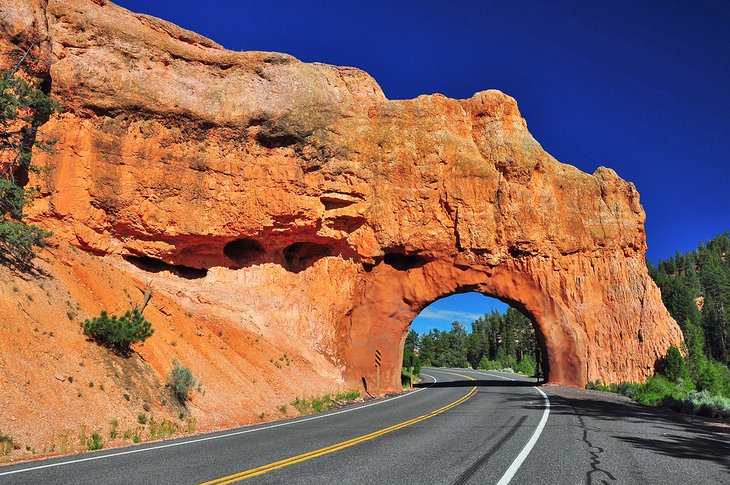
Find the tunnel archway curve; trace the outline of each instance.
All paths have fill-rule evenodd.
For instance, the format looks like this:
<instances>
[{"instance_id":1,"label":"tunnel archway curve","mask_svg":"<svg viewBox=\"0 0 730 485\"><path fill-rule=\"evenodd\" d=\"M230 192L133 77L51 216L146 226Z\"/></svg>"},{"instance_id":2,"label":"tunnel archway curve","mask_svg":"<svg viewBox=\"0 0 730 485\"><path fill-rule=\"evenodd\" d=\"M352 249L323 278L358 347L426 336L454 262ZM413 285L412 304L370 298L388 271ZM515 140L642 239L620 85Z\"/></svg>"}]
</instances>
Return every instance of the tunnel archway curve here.
<instances>
[{"instance_id":1,"label":"tunnel archway curve","mask_svg":"<svg viewBox=\"0 0 730 485\"><path fill-rule=\"evenodd\" d=\"M358 369L362 375L349 377L355 380L374 383L374 368L374 351L380 350L384 364L380 371L381 391L395 390L400 382L400 369L404 340L412 321L426 306L439 299L453 294L472 291L496 298L519 310L531 320L543 349L551 383L582 386L588 381L588 369L586 363L586 335L580 329L575 313L522 273L502 267L459 267L446 260L437 260L406 272L380 265L372 270L361 293L362 297L349 316L350 344L348 357L351 369Z\"/></svg>"}]
</instances>

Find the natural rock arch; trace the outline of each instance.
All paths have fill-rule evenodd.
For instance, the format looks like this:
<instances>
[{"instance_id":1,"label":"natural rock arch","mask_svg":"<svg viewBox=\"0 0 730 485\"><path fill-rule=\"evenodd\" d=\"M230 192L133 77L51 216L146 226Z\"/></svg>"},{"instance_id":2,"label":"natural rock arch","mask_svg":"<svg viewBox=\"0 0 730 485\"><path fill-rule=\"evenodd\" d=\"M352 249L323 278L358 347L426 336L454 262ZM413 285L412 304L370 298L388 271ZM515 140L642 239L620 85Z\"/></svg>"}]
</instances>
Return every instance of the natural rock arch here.
<instances>
[{"instance_id":1,"label":"natural rock arch","mask_svg":"<svg viewBox=\"0 0 730 485\"><path fill-rule=\"evenodd\" d=\"M349 323L340 327L350 328L348 354L352 379L360 378L371 384L375 382L373 355L376 348L382 353L384 365L381 371L381 380L389 390L400 381L400 364L402 360L403 343L411 322L420 311L435 300L457 293L473 291L497 298L523 312L533 323L537 338L544 350L551 383L581 386L587 382L591 363L587 361L587 338L576 320L575 313L566 310L560 296L556 297L544 291L527 275L498 268L457 268L449 261L435 261L421 268L410 270L405 274L384 267L381 271L373 271L362 294L362 300L357 303L348 317Z\"/></svg>"},{"instance_id":2,"label":"natural rock arch","mask_svg":"<svg viewBox=\"0 0 730 485\"><path fill-rule=\"evenodd\" d=\"M553 159L531 136L513 98L493 89L459 101L436 94L403 101L388 100L372 77L356 69L301 62L286 54L228 51L210 40L160 20L134 14L110 3L81 0L37 2L25 0L9 8L0 23L3 33L0 54L6 65L11 53L34 43L34 74L51 79L53 93L63 99L65 114L47 123L45 130L59 141L47 161L54 170L37 181L43 189L33 217L52 227L57 239L97 253L148 258L171 265L209 270L199 291L232 281L243 286L229 308L247 314L250 325L277 325L328 360L350 386L372 378L374 348L384 351L383 391L397 388L404 330L421 308L439 297L470 288L507 301L529 314L545 341L551 381L581 386L595 378L608 382L643 379L670 345L681 343L680 330L667 312L645 266L644 213L634 186L602 166L591 175Z\"/></svg>"}]
</instances>

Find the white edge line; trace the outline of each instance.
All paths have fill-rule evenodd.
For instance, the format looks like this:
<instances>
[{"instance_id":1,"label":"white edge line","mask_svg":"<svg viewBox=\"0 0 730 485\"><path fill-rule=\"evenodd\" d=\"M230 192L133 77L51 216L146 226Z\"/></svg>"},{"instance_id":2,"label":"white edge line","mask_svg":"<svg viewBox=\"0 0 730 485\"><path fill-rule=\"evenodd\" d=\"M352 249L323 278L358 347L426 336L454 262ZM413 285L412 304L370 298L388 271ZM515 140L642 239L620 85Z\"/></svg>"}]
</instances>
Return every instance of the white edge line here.
<instances>
[{"instance_id":1,"label":"white edge line","mask_svg":"<svg viewBox=\"0 0 730 485\"><path fill-rule=\"evenodd\" d=\"M550 408L550 402L548 397L541 389L534 387L543 397L545 402L545 406L542 417L537 427L533 433L530 439L525 446L506 471L497 484L498 485L507 485L511 480L529 454L539 438L547 422Z\"/></svg>"},{"instance_id":2,"label":"white edge line","mask_svg":"<svg viewBox=\"0 0 730 485\"><path fill-rule=\"evenodd\" d=\"M427 386L414 391L376 402L331 413L318 415L302 419L255 428L242 430L223 434L192 439L184 441L128 450L120 452L94 456L25 468L3 472L0 472L0 476L4 476L61 466L121 456L130 454L139 453L180 446L241 435L316 420L363 409L393 401L401 398L413 395L430 387L431 386ZM423 373L420 375L429 377L433 379L433 383L437 382L436 377Z\"/></svg>"},{"instance_id":3,"label":"white edge line","mask_svg":"<svg viewBox=\"0 0 730 485\"><path fill-rule=\"evenodd\" d=\"M497 485L505 485L509 484L511 480L519 469L524 461L527 457L538 440L547 422L550 411L550 402L548 396L539 388L533 385L533 388L541 394L544 400L545 404L542 417L538 425L527 443L497 483ZM525 382L514 379L490 373L474 371L481 374L512 381Z\"/></svg>"}]
</instances>

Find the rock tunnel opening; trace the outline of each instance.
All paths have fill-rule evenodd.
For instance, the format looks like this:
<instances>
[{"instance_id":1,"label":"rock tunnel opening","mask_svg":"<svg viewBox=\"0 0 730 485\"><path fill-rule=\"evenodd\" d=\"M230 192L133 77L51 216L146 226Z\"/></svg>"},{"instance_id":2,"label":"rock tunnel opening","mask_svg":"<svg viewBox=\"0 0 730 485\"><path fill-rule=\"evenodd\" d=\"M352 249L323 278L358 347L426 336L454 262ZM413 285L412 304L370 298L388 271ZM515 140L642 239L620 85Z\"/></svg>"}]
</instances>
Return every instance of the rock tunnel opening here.
<instances>
[{"instance_id":1,"label":"rock tunnel opening","mask_svg":"<svg viewBox=\"0 0 730 485\"><path fill-rule=\"evenodd\" d=\"M421 310L413 320L404 338L402 382L406 383L411 356L421 366L469 368L483 370L514 372L530 377L539 376L539 380L547 380L548 372L544 338L527 311L516 302L508 303L478 292L470 291L446 296L438 299Z\"/></svg>"}]
</instances>

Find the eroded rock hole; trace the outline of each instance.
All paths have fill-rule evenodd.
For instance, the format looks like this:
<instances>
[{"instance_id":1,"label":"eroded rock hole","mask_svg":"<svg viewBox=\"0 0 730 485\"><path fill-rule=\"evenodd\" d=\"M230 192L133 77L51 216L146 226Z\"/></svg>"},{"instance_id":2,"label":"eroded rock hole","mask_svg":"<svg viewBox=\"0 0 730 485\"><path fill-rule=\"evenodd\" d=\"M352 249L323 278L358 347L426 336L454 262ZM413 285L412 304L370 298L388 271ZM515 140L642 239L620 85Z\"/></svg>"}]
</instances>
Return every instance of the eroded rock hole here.
<instances>
[{"instance_id":1,"label":"eroded rock hole","mask_svg":"<svg viewBox=\"0 0 730 485\"><path fill-rule=\"evenodd\" d=\"M289 270L297 273L312 265L317 260L333 254L331 248L325 245L311 242L299 242L286 247L283 252L287 266Z\"/></svg>"},{"instance_id":2,"label":"eroded rock hole","mask_svg":"<svg viewBox=\"0 0 730 485\"><path fill-rule=\"evenodd\" d=\"M280 134L261 132L256 135L256 142L263 147L271 149L292 146L297 144L300 140L297 136L289 134Z\"/></svg>"},{"instance_id":3,"label":"eroded rock hole","mask_svg":"<svg viewBox=\"0 0 730 485\"><path fill-rule=\"evenodd\" d=\"M332 229L344 231L350 233L354 232L366 223L366 219L362 217L339 216L339 217L335 218L328 221L328 227L331 227Z\"/></svg>"},{"instance_id":4,"label":"eroded rock hole","mask_svg":"<svg viewBox=\"0 0 730 485\"><path fill-rule=\"evenodd\" d=\"M143 271L158 273L162 271L167 271L177 276L187 279L197 279L204 278L207 274L208 270L204 268L200 269L181 265L173 265L152 257L144 256L140 257L136 256L124 256L124 259Z\"/></svg>"},{"instance_id":5,"label":"eroded rock hole","mask_svg":"<svg viewBox=\"0 0 730 485\"><path fill-rule=\"evenodd\" d=\"M432 260L428 258L420 255L412 255L397 253L387 253L384 257L384 263L400 271L405 271L421 267Z\"/></svg>"},{"instance_id":6,"label":"eroded rock hole","mask_svg":"<svg viewBox=\"0 0 730 485\"><path fill-rule=\"evenodd\" d=\"M343 197L329 196L322 196L320 199L326 211L334 210L347 207L356 203L358 201Z\"/></svg>"},{"instance_id":7,"label":"eroded rock hole","mask_svg":"<svg viewBox=\"0 0 730 485\"><path fill-rule=\"evenodd\" d=\"M538 252L537 249L529 245L523 245L517 244L519 245L513 245L508 248L508 253L514 258L518 258L535 256Z\"/></svg>"},{"instance_id":8,"label":"eroded rock hole","mask_svg":"<svg viewBox=\"0 0 730 485\"><path fill-rule=\"evenodd\" d=\"M264 253L265 251L262 245L256 240L248 238L244 238L240 239L237 239L226 244L223 249L224 255L239 265L249 264L254 262L260 258Z\"/></svg>"}]
</instances>

